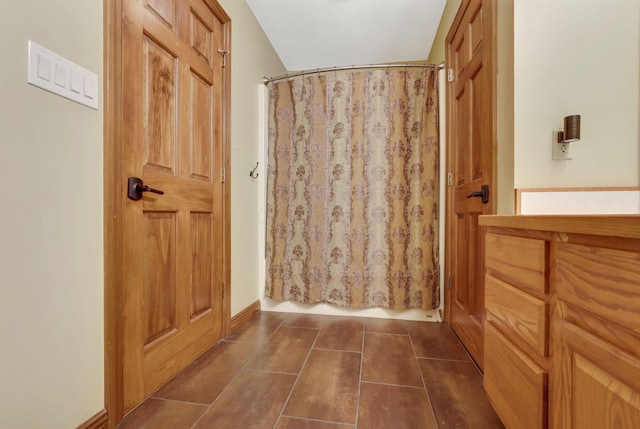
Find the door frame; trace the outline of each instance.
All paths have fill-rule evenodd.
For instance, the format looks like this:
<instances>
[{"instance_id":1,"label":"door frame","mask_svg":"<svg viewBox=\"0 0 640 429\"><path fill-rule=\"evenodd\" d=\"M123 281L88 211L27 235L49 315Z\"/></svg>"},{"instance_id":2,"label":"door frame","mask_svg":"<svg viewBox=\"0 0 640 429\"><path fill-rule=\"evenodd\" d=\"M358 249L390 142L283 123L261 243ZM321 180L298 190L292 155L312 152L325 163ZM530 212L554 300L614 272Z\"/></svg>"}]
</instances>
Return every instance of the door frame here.
<instances>
[{"instance_id":1,"label":"door frame","mask_svg":"<svg viewBox=\"0 0 640 429\"><path fill-rule=\"evenodd\" d=\"M490 202L492 213L497 212L497 122L497 14L498 4L497 0L483 1L489 7L490 14L485 18L490 20L491 34L485 39L489 45L488 49L490 57L489 66L489 72L491 77L492 135L493 148L492 155L492 177L490 185L491 198ZM452 289L449 283L453 273L451 271L453 256L453 224L455 216L454 209L454 186L447 183L446 190L445 213L445 258L444 269L445 277L444 281L445 287L445 307L444 322L451 326ZM450 172L454 178L452 146L453 109L452 96L453 82L446 82L446 89L446 170L447 176ZM470 4L471 0L462 0L446 36L445 41L445 69L449 71L451 62L448 45L453 39L465 13ZM484 260L481 261L484 267Z\"/></svg>"},{"instance_id":2,"label":"door frame","mask_svg":"<svg viewBox=\"0 0 640 429\"><path fill-rule=\"evenodd\" d=\"M105 405L109 420L109 428L113 428L122 420L124 412L123 331L122 270L123 246L122 223L122 202L126 186L122 181L123 159L123 136L121 124L123 123L122 47L122 3L129 0L103 0L104 68L103 98L104 112L103 146L104 214L104 326L105 386ZM222 144L223 160L226 176L223 185L223 238L222 249L223 253L222 280L225 284L222 302L222 335L227 336L230 319L230 255L230 210L231 206L230 181L230 100L231 64L229 60L222 74L223 97L222 122ZM231 41L231 19L215 0L204 0L224 24L224 48L230 51Z\"/></svg>"}]
</instances>

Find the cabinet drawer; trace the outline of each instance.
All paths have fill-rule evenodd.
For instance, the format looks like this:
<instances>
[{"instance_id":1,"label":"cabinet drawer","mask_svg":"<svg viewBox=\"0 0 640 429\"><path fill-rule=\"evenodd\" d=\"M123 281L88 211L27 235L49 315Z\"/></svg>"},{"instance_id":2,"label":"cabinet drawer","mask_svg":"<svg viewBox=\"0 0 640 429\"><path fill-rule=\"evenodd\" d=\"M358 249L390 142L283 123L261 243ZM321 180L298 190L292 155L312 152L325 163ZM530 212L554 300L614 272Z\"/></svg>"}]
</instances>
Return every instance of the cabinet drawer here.
<instances>
[{"instance_id":1,"label":"cabinet drawer","mask_svg":"<svg viewBox=\"0 0 640 429\"><path fill-rule=\"evenodd\" d=\"M547 356L548 350L548 306L545 302L530 295L490 275L485 275L485 304L487 312L487 319L499 325L506 334L513 339L517 337L529 345L542 356Z\"/></svg>"},{"instance_id":2,"label":"cabinet drawer","mask_svg":"<svg viewBox=\"0 0 640 429\"><path fill-rule=\"evenodd\" d=\"M486 244L485 263L487 270L496 272L525 286L544 294L548 292L547 270L548 252L548 244L545 240L486 233Z\"/></svg>"},{"instance_id":3,"label":"cabinet drawer","mask_svg":"<svg viewBox=\"0 0 640 429\"><path fill-rule=\"evenodd\" d=\"M507 429L547 429L547 373L512 344L490 323L485 324L485 354L484 363L485 379L484 383L486 392L494 407Z\"/></svg>"}]
</instances>

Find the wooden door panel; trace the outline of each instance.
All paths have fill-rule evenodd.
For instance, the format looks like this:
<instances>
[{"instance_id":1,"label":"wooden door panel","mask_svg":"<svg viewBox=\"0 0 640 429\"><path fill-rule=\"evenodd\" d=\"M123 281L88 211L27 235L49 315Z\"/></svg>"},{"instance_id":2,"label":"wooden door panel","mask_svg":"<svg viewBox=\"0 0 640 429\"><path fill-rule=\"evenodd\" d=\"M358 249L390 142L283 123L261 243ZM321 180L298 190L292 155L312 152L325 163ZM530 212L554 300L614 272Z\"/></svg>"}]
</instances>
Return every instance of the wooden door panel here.
<instances>
[{"instance_id":1,"label":"wooden door panel","mask_svg":"<svg viewBox=\"0 0 640 429\"><path fill-rule=\"evenodd\" d=\"M191 121L189 121L190 151L189 157L190 163L190 178L211 182L212 180L212 161L213 137L212 130L213 126L212 121L213 92L211 83L206 81L201 77L192 71L190 71L190 103L189 101Z\"/></svg>"},{"instance_id":2,"label":"wooden door panel","mask_svg":"<svg viewBox=\"0 0 640 429\"><path fill-rule=\"evenodd\" d=\"M483 39L483 12L481 7L481 3L478 3L476 8L473 12L471 17L469 21L469 27L471 52L475 53Z\"/></svg>"},{"instance_id":3,"label":"wooden door panel","mask_svg":"<svg viewBox=\"0 0 640 429\"><path fill-rule=\"evenodd\" d=\"M153 13L157 18L171 29L174 30L176 26L176 0L145 0L145 7Z\"/></svg>"},{"instance_id":4,"label":"wooden door panel","mask_svg":"<svg viewBox=\"0 0 640 429\"><path fill-rule=\"evenodd\" d=\"M143 97L143 107L145 114L144 130L145 158L144 168L161 171L167 174L176 174L176 147L177 143L176 138L177 120L176 103L177 83L176 75L177 69L177 59L164 48L145 36L143 40L145 88L145 93Z\"/></svg>"},{"instance_id":5,"label":"wooden door panel","mask_svg":"<svg viewBox=\"0 0 640 429\"><path fill-rule=\"evenodd\" d=\"M469 141L470 137L468 129L458 129L456 132L455 163L454 167L456 172L457 177L456 186L462 186L468 183L466 172L470 169L466 166L470 162L469 156L470 152L469 145ZM471 119L469 93L463 85L461 93L456 98L456 108L457 114L455 119L457 123L463 123L468 124Z\"/></svg>"},{"instance_id":6,"label":"wooden door panel","mask_svg":"<svg viewBox=\"0 0 640 429\"><path fill-rule=\"evenodd\" d=\"M143 345L147 346L176 328L176 268L177 264L176 257L177 242L176 244L177 220L176 213L152 212L144 214L144 250L143 301L142 306L144 333Z\"/></svg>"},{"instance_id":7,"label":"wooden door panel","mask_svg":"<svg viewBox=\"0 0 640 429\"><path fill-rule=\"evenodd\" d=\"M214 276L212 260L213 260L213 222L211 213L191 213L190 227L191 233L192 262L191 299L189 321L212 309L212 300L213 280Z\"/></svg>"},{"instance_id":8,"label":"wooden door panel","mask_svg":"<svg viewBox=\"0 0 640 429\"><path fill-rule=\"evenodd\" d=\"M191 47L206 60L209 65L213 66L213 31L210 25L205 22L192 10L190 10L189 21L189 42Z\"/></svg>"},{"instance_id":9,"label":"wooden door panel","mask_svg":"<svg viewBox=\"0 0 640 429\"><path fill-rule=\"evenodd\" d=\"M485 176L483 153L483 147L486 143L483 137L485 131L484 116L486 113L484 107L486 94L486 90L483 86L485 79L482 63L473 64L471 62L471 76L468 83L470 93L472 94L471 121L471 150L470 155L471 159L469 177L469 181L479 181L480 187Z\"/></svg>"},{"instance_id":10,"label":"wooden door panel","mask_svg":"<svg viewBox=\"0 0 640 429\"><path fill-rule=\"evenodd\" d=\"M458 249L464 248L467 244L467 238L469 234L469 230L467 218L462 214L456 216L455 236L456 240L455 247ZM469 303L469 296L467 292L464 288L455 288L453 296L455 297L456 304L460 306L461 308L466 309ZM458 266L454 267L454 275L453 282L456 284L460 283L464 284L468 283L468 277L469 271Z\"/></svg>"}]
</instances>

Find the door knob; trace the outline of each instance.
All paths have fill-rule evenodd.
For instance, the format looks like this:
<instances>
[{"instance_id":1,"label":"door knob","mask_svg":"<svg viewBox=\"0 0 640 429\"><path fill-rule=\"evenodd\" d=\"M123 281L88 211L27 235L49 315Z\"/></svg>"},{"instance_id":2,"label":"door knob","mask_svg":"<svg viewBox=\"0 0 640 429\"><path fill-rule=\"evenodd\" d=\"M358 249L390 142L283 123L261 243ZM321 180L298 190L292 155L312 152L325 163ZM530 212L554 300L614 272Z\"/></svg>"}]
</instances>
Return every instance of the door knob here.
<instances>
[{"instance_id":1,"label":"door knob","mask_svg":"<svg viewBox=\"0 0 640 429\"><path fill-rule=\"evenodd\" d=\"M130 177L128 180L128 198L137 201L141 199L143 192L150 192L162 195L165 193L160 190L152 188L148 186L144 185L142 179L135 177Z\"/></svg>"},{"instance_id":2,"label":"door knob","mask_svg":"<svg viewBox=\"0 0 640 429\"><path fill-rule=\"evenodd\" d=\"M472 192L471 194L467 196L467 198L478 197L482 199L482 204L487 204L489 201L489 185L484 184L486 185L482 185L481 190L481 191Z\"/></svg>"}]
</instances>

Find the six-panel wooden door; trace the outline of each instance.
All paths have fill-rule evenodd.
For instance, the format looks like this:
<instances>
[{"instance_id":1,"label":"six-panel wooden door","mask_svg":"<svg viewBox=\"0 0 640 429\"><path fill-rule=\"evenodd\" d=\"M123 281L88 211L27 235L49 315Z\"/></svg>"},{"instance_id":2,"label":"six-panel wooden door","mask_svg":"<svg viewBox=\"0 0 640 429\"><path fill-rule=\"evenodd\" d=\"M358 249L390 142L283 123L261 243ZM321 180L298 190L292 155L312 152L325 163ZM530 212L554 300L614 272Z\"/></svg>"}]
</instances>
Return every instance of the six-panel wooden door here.
<instances>
[{"instance_id":1,"label":"six-panel wooden door","mask_svg":"<svg viewBox=\"0 0 640 429\"><path fill-rule=\"evenodd\" d=\"M222 84L223 56L217 50L225 50L223 24L206 0L129 0L122 2L123 158L123 184L130 177L140 177L147 186L164 191L163 195L146 192L140 201L123 198L123 343L124 409L126 413L215 343L222 335L223 206L222 151L223 92Z\"/></svg>"},{"instance_id":2,"label":"six-panel wooden door","mask_svg":"<svg viewBox=\"0 0 640 429\"><path fill-rule=\"evenodd\" d=\"M447 90L449 119L448 166L449 170L448 215L447 219L450 250L448 273L450 277L449 306L448 320L454 330L479 366L483 367L484 276L482 236L477 216L495 213L493 158L495 105L494 86L494 43L493 39L495 6L491 0L472 0L463 2L447 38L446 47L446 63L450 73ZM479 194L483 185L488 185L488 200L485 204Z\"/></svg>"}]
</instances>

